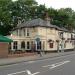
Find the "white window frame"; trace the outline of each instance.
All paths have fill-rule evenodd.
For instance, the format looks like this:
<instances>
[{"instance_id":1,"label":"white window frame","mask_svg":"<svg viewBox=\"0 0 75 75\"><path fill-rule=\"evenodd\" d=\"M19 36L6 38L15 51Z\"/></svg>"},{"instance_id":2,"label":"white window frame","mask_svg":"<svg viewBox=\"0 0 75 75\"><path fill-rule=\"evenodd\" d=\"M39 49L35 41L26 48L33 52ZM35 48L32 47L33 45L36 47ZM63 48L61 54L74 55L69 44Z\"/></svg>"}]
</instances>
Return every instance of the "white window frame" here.
<instances>
[{"instance_id":1,"label":"white window frame","mask_svg":"<svg viewBox=\"0 0 75 75\"><path fill-rule=\"evenodd\" d=\"M27 48L27 50L29 50L31 49L31 44L29 40L28 42L27 40L27 44L29 41L29 49ZM28 47L28 45L26 46Z\"/></svg>"},{"instance_id":2,"label":"white window frame","mask_svg":"<svg viewBox=\"0 0 75 75\"><path fill-rule=\"evenodd\" d=\"M28 27L26 30L26 36L29 37L30 35L30 29ZM29 35L28 36L28 34L29 34Z\"/></svg>"},{"instance_id":3,"label":"white window frame","mask_svg":"<svg viewBox=\"0 0 75 75\"><path fill-rule=\"evenodd\" d=\"M13 44L13 49L16 50L18 49L18 41L14 41ZM14 43L17 42L16 44ZM15 48L14 49L14 47L15 47Z\"/></svg>"},{"instance_id":4,"label":"white window frame","mask_svg":"<svg viewBox=\"0 0 75 75\"><path fill-rule=\"evenodd\" d=\"M24 27L23 32L23 36L26 36L26 29Z\"/></svg>"},{"instance_id":5,"label":"white window frame","mask_svg":"<svg viewBox=\"0 0 75 75\"><path fill-rule=\"evenodd\" d=\"M21 49L23 49L27 48L26 47L25 41L21 41ZM23 48L22 48L22 44L23 42L25 47Z\"/></svg>"}]
</instances>

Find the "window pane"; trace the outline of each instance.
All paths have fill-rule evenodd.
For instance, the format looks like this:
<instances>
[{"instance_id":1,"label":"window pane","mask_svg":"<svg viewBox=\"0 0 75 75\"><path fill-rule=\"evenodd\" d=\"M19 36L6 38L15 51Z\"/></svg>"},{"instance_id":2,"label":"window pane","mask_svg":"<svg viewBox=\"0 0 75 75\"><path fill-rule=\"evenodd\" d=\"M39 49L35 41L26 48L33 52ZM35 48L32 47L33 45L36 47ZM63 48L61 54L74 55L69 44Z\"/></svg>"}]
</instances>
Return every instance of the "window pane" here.
<instances>
[{"instance_id":1,"label":"window pane","mask_svg":"<svg viewBox=\"0 0 75 75\"><path fill-rule=\"evenodd\" d=\"M27 36L29 36L29 29L27 29Z\"/></svg>"},{"instance_id":2,"label":"window pane","mask_svg":"<svg viewBox=\"0 0 75 75\"><path fill-rule=\"evenodd\" d=\"M41 49L41 42L37 42L37 49Z\"/></svg>"},{"instance_id":3,"label":"window pane","mask_svg":"<svg viewBox=\"0 0 75 75\"><path fill-rule=\"evenodd\" d=\"M19 32L19 36L21 36L21 32L22 30L20 28Z\"/></svg>"},{"instance_id":4,"label":"window pane","mask_svg":"<svg viewBox=\"0 0 75 75\"><path fill-rule=\"evenodd\" d=\"M18 30L16 30L16 34L18 37Z\"/></svg>"},{"instance_id":5,"label":"window pane","mask_svg":"<svg viewBox=\"0 0 75 75\"><path fill-rule=\"evenodd\" d=\"M24 28L23 33L24 31L24 36L26 36L26 32Z\"/></svg>"},{"instance_id":6,"label":"window pane","mask_svg":"<svg viewBox=\"0 0 75 75\"><path fill-rule=\"evenodd\" d=\"M24 48L25 50L25 42L23 42L25 41L21 42L21 48Z\"/></svg>"},{"instance_id":7,"label":"window pane","mask_svg":"<svg viewBox=\"0 0 75 75\"><path fill-rule=\"evenodd\" d=\"M13 45L13 49L17 49L17 41L14 41Z\"/></svg>"},{"instance_id":8,"label":"window pane","mask_svg":"<svg viewBox=\"0 0 75 75\"><path fill-rule=\"evenodd\" d=\"M50 43L50 48L53 48L53 43Z\"/></svg>"},{"instance_id":9,"label":"window pane","mask_svg":"<svg viewBox=\"0 0 75 75\"><path fill-rule=\"evenodd\" d=\"M31 43L27 42L27 49L30 49L30 44Z\"/></svg>"}]
</instances>

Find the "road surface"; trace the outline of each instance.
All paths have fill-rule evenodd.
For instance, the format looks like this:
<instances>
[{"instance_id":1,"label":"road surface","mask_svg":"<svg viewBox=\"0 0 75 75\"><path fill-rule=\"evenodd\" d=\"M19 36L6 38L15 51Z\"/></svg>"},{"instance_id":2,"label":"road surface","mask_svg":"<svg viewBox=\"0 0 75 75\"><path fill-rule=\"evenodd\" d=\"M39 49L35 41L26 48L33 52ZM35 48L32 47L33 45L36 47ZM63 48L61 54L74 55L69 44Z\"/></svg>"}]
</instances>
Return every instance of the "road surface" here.
<instances>
[{"instance_id":1,"label":"road surface","mask_svg":"<svg viewBox=\"0 0 75 75\"><path fill-rule=\"evenodd\" d=\"M75 54L69 54L71 55L67 55L58 57L50 58L42 60L31 61L19 63L10 65L2 66L0 66L0 75L75 75Z\"/></svg>"}]
</instances>

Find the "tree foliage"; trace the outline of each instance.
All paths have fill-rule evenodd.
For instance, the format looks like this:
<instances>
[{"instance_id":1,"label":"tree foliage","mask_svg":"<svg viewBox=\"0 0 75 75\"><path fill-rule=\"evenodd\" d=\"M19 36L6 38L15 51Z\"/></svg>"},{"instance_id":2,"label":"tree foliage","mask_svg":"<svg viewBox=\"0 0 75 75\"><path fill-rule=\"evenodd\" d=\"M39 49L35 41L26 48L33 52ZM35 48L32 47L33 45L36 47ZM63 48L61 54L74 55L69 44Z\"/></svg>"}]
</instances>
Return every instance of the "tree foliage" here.
<instances>
[{"instance_id":1,"label":"tree foliage","mask_svg":"<svg viewBox=\"0 0 75 75\"><path fill-rule=\"evenodd\" d=\"M44 15L46 11L48 12L49 16L51 19L51 23L58 26L63 27L65 27L69 29L73 29L74 28L75 30L75 14L74 10L73 10L70 8L62 8L58 10L57 10L53 8L46 8L46 6L44 5L38 5L38 3L34 0L18 0L14 2L11 1L13 0L0 0L0 34L5 35L6 35L10 34L10 32L12 29L13 28L17 25L18 21L19 20L23 21L22 22L33 19L37 18L41 18L44 19L45 17L45 15Z\"/></svg>"}]
</instances>

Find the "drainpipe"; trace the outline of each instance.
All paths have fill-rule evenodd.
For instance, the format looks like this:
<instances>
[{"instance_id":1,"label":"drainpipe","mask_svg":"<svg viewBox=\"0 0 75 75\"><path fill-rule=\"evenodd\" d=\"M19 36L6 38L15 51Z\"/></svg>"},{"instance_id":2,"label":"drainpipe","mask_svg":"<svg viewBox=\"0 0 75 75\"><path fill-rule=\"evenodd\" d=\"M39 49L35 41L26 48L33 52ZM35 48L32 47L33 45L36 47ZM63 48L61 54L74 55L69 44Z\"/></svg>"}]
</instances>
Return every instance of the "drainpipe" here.
<instances>
[{"instance_id":1,"label":"drainpipe","mask_svg":"<svg viewBox=\"0 0 75 75\"><path fill-rule=\"evenodd\" d=\"M63 31L62 34L62 43L61 41L62 45L61 51L64 52L64 42Z\"/></svg>"},{"instance_id":2,"label":"drainpipe","mask_svg":"<svg viewBox=\"0 0 75 75\"><path fill-rule=\"evenodd\" d=\"M46 52L47 50L47 27L46 29Z\"/></svg>"}]
</instances>

